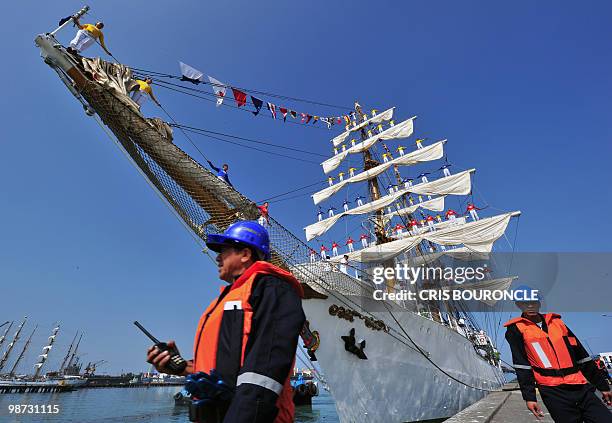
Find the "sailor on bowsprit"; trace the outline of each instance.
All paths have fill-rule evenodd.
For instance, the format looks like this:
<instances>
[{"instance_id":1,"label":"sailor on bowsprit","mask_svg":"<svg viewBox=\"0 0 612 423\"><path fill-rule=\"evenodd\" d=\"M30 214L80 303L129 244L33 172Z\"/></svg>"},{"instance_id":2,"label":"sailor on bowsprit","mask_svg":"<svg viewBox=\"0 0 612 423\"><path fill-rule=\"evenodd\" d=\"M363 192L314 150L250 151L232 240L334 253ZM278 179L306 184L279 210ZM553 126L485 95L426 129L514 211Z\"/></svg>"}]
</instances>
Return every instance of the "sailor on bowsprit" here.
<instances>
[{"instance_id":1,"label":"sailor on bowsprit","mask_svg":"<svg viewBox=\"0 0 612 423\"><path fill-rule=\"evenodd\" d=\"M229 179L228 173L229 167L227 164L223 164L221 168L216 167L210 160L207 160L207 161L211 168L217 172L217 177L225 182L229 185L233 187L233 186Z\"/></svg>"},{"instance_id":2,"label":"sailor on bowsprit","mask_svg":"<svg viewBox=\"0 0 612 423\"><path fill-rule=\"evenodd\" d=\"M78 18L72 18L75 24L79 29L79 30L74 38L70 43L70 47L68 47L68 51L72 53L81 53L92 45L97 41L98 41L103 50L108 54L112 56L108 49L105 47L104 36L102 30L104 26L103 22L98 22L95 24L80 24Z\"/></svg>"},{"instance_id":3,"label":"sailor on bowsprit","mask_svg":"<svg viewBox=\"0 0 612 423\"><path fill-rule=\"evenodd\" d=\"M154 95L152 89L151 85L153 81L150 77L146 77L144 80L136 79L137 85L134 87L131 99L141 108L147 97L150 97L153 102L157 105L161 107L161 105Z\"/></svg>"}]
</instances>

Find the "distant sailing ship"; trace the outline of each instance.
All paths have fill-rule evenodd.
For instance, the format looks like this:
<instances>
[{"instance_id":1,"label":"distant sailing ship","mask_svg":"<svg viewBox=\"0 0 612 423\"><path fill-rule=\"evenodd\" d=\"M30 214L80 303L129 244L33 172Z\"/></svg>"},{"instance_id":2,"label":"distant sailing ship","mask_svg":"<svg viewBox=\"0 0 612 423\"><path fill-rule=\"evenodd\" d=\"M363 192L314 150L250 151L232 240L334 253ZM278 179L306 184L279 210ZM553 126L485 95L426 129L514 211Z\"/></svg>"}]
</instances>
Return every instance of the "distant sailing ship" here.
<instances>
[{"instance_id":1,"label":"distant sailing ship","mask_svg":"<svg viewBox=\"0 0 612 423\"><path fill-rule=\"evenodd\" d=\"M38 327L34 328L24 345L19 355L14 362L8 373L1 373L6 365L27 321L27 317L25 317L18 327L17 330L0 359L0 388L12 387L16 389L16 392L37 391L41 389L42 391L67 390L78 388L86 383L86 380L77 374L68 374L63 371L66 363L66 357L64 360L59 372L50 372L44 375L41 374L43 367L47 360L60 330L60 325L54 326L49 337L46 345L42 347L42 352L39 356L32 375L17 375L16 371L31 343L32 338ZM12 325L12 323L0 340L0 347L6 336L8 331ZM70 356L73 344L71 344L66 356ZM70 361L74 360L77 349L75 348Z\"/></svg>"},{"instance_id":2,"label":"distant sailing ship","mask_svg":"<svg viewBox=\"0 0 612 423\"><path fill-rule=\"evenodd\" d=\"M441 303L429 303L416 308L396 301L373 302L371 270L374 266L391 266L397 263L428 263L457 252L490 252L496 240L502 236L515 212L469 221L463 218L416 226L409 231L392 234L387 231L392 219L407 219L419 209L442 211L446 195L468 195L471 190L471 169L432 180L408 181L401 177L399 167L442 159L445 139L381 162L372 157L371 149L382 141L410 137L413 131L414 117L394 125L392 121L393 109L367 117L358 107L344 132L331 141L337 148L353 133L362 138L323 162L323 171L328 173L338 167L346 157L360 153L365 169L314 194L315 205L321 203L349 184L365 182L369 199L357 207L306 227L306 240L323 235L344 215L364 215L364 225L372 239L365 248L349 253L351 272L337 271L340 256L325 260L311 260L312 249L270 217L267 227L271 237L272 263L293 272L302 284L305 294L303 305L309 320L302 333L311 359L318 360L324 372L342 422L398 422L440 419L450 416L483 397L487 392L499 390L504 382L497 354L489 335L466 324L467 314ZM135 83L131 70L127 66L72 55L50 34L37 36L35 41L44 59L91 116L110 129L117 143L203 245L208 234L221 232L236 220L255 220L261 215L256 204L222 181L174 144L171 127L160 119L145 118L128 94ZM378 178L392 170L396 186L385 193L381 191ZM488 286L509 287L513 277L486 280ZM411 195L425 196L426 200L411 203ZM390 291L398 287L389 285L384 288Z\"/></svg>"}]
</instances>

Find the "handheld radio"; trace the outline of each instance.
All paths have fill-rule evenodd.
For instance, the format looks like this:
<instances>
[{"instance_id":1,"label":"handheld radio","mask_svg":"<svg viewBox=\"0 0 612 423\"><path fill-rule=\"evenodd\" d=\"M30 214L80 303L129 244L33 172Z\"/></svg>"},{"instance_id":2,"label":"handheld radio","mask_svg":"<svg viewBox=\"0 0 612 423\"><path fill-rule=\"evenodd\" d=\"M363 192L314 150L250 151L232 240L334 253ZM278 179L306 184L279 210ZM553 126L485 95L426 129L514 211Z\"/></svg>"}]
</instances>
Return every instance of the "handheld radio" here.
<instances>
[{"instance_id":1,"label":"handheld radio","mask_svg":"<svg viewBox=\"0 0 612 423\"><path fill-rule=\"evenodd\" d=\"M180 374L184 371L187 366L187 361L181 357L176 347L169 347L167 343L161 342L145 329L138 321L134 321L134 324L149 338L154 342L156 347L161 351L168 351L170 355L170 359L166 365L166 366L171 372L176 374Z\"/></svg>"}]
</instances>

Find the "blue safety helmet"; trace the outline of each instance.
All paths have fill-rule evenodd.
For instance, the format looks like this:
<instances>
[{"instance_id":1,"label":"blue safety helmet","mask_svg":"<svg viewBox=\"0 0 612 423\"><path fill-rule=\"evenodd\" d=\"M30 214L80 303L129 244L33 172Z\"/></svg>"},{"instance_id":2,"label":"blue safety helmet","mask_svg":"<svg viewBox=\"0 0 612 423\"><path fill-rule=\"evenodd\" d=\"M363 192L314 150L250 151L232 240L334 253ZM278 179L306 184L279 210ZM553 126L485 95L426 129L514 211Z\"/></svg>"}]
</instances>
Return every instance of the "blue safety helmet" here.
<instances>
[{"instance_id":1,"label":"blue safety helmet","mask_svg":"<svg viewBox=\"0 0 612 423\"><path fill-rule=\"evenodd\" d=\"M535 301L542 302L543 300L543 295L542 295L540 290L536 289L534 289L531 287L527 285L521 285L516 288L512 291L524 291L524 296L532 298L535 298ZM515 300L515 302L531 302L534 300Z\"/></svg>"},{"instance_id":2,"label":"blue safety helmet","mask_svg":"<svg viewBox=\"0 0 612 423\"><path fill-rule=\"evenodd\" d=\"M227 245L239 247L242 246L251 247L257 251L263 259L270 260L270 246L269 235L266 229L261 225L254 221L239 221L229 226L223 234L214 234L208 235L206 244L208 248L216 252L220 252L223 245Z\"/></svg>"}]
</instances>

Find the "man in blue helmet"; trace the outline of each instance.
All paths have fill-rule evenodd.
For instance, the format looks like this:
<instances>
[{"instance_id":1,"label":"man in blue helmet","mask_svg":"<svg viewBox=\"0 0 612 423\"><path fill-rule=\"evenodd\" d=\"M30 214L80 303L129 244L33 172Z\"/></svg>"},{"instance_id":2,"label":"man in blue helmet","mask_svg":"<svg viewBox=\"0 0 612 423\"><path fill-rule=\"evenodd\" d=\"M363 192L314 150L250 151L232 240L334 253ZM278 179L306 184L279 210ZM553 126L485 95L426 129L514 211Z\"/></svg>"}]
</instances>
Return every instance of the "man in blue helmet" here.
<instances>
[{"instance_id":1,"label":"man in blue helmet","mask_svg":"<svg viewBox=\"0 0 612 423\"><path fill-rule=\"evenodd\" d=\"M216 259L220 279L230 284L223 287L218 298L214 299L200 319L194 342L194 357L183 374L209 375L215 380L219 379L234 392L230 401L207 398L199 398L190 411L193 421L211 421L211 402L215 407L220 420L226 423L243 422L289 423L293 421L294 413L290 376L295 360L295 354L299 335L306 319L301 304L302 286L292 274L268 262L271 256L268 231L262 226L253 221L240 221L229 226L223 234L208 235L207 246L218 254ZM147 361L151 363L161 372L168 372L166 365L170 358L168 352L161 352L155 347L151 347L148 352ZM194 406L206 402L206 409Z\"/></svg>"},{"instance_id":2,"label":"man in blue helmet","mask_svg":"<svg viewBox=\"0 0 612 423\"><path fill-rule=\"evenodd\" d=\"M577 338L561 319L560 315L554 313L540 314L542 296L539 291L523 284L514 290L516 303L522 312L520 317L512 319L504 324L507 329L505 337L510 346L513 362L522 395L528 409L539 419L545 415L537 402L535 387L538 388L543 401L555 422L572 423L586 422L591 423L612 422L612 414L603 404L611 405L612 397L608 383L601 375L590 356ZM595 396L595 387L601 391L603 403Z\"/></svg>"}]
</instances>

